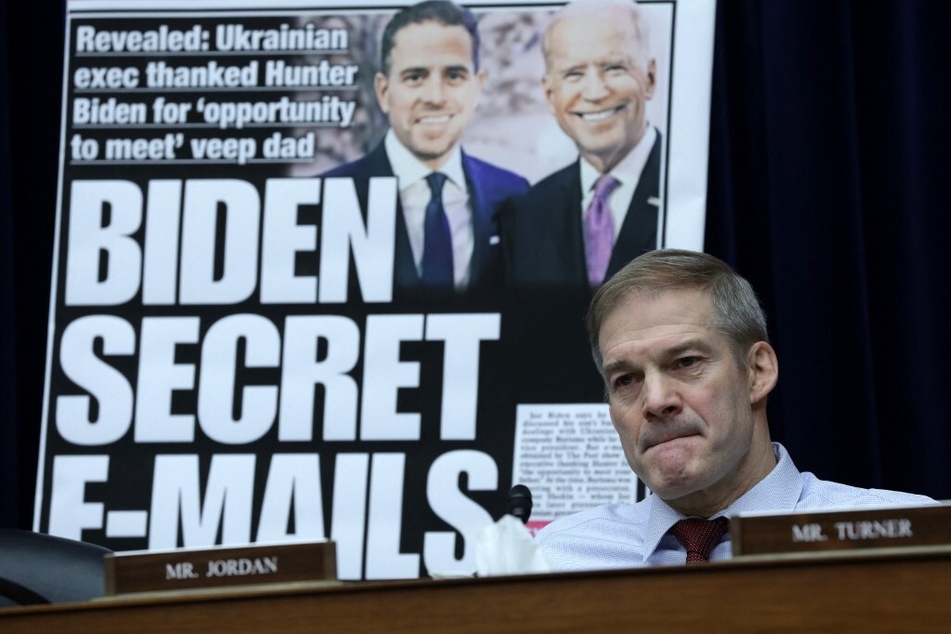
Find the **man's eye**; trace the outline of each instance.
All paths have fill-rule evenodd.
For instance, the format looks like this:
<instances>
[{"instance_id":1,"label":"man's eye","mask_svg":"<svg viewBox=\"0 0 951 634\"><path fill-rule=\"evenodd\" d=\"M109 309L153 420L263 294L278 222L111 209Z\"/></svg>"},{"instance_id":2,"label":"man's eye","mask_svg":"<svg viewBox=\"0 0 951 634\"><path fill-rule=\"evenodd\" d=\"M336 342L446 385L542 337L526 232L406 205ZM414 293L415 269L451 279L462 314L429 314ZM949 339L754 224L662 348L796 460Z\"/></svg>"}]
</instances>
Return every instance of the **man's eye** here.
<instances>
[{"instance_id":1,"label":"man's eye","mask_svg":"<svg viewBox=\"0 0 951 634\"><path fill-rule=\"evenodd\" d=\"M688 368L697 364L699 360L697 357L685 357L678 359L677 363L679 367Z\"/></svg>"},{"instance_id":2,"label":"man's eye","mask_svg":"<svg viewBox=\"0 0 951 634\"><path fill-rule=\"evenodd\" d=\"M464 82L467 78L467 73L464 71L450 71L447 75L449 80L453 82Z\"/></svg>"},{"instance_id":3,"label":"man's eye","mask_svg":"<svg viewBox=\"0 0 951 634\"><path fill-rule=\"evenodd\" d=\"M419 73L407 73L403 78L405 83L412 84L416 84L420 83L423 79L423 74Z\"/></svg>"},{"instance_id":4,"label":"man's eye","mask_svg":"<svg viewBox=\"0 0 951 634\"><path fill-rule=\"evenodd\" d=\"M632 374L625 374L619 376L614 380L614 384L615 388L621 388L629 386L634 383L634 378Z\"/></svg>"}]
</instances>

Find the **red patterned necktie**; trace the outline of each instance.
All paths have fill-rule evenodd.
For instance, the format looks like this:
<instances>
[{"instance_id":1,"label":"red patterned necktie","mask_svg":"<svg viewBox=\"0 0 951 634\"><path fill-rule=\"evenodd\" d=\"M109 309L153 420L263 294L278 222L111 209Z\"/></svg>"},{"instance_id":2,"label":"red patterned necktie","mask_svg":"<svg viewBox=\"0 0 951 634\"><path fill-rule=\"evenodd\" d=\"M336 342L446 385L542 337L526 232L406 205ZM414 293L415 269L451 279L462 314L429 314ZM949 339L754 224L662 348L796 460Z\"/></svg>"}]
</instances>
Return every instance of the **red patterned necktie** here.
<instances>
[{"instance_id":1,"label":"red patterned necktie","mask_svg":"<svg viewBox=\"0 0 951 634\"><path fill-rule=\"evenodd\" d=\"M613 190L619 185L619 181L609 174L604 174L596 182L594 196L584 217L584 232L587 267L589 282L592 287L597 287L603 282L610 260L613 247L614 235L614 225L608 198Z\"/></svg>"},{"instance_id":2,"label":"red patterned necktie","mask_svg":"<svg viewBox=\"0 0 951 634\"><path fill-rule=\"evenodd\" d=\"M675 536L687 551L686 564L707 562L710 554L720 538L727 532L729 523L727 517L719 517L712 520L706 520L698 518L690 518L678 521L672 529Z\"/></svg>"}]
</instances>

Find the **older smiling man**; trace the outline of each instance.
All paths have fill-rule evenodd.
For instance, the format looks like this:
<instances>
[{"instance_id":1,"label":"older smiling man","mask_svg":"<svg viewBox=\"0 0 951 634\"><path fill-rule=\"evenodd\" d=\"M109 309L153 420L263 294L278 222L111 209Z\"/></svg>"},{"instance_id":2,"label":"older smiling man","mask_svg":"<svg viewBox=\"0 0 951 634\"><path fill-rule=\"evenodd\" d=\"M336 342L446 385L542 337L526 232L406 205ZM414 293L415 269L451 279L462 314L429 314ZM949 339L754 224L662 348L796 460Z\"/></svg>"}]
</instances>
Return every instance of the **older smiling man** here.
<instances>
[{"instance_id":1,"label":"older smiling man","mask_svg":"<svg viewBox=\"0 0 951 634\"><path fill-rule=\"evenodd\" d=\"M510 201L501 214L507 281L514 284L595 287L633 257L657 246L661 141L660 133L646 121L645 109L656 87L656 63L650 55L647 25L637 5L632 2L587 1L567 5L553 17L542 41L546 67L543 83L548 106L562 129L575 142L581 159L537 183L529 192Z\"/></svg>"},{"instance_id":2,"label":"older smiling man","mask_svg":"<svg viewBox=\"0 0 951 634\"><path fill-rule=\"evenodd\" d=\"M386 27L381 42L381 70L373 78L378 104L389 120L391 128L382 143L364 157L325 173L324 177L353 177L363 189L372 176L396 176L399 181L400 210L397 216L394 274L395 287L462 291L477 286L489 286L501 281L497 226L497 212L504 198L528 190L526 179L468 155L461 150L461 139L478 101L485 76L479 68L479 36L476 19L471 12L444 0L432 0L407 7L395 14Z\"/></svg>"},{"instance_id":3,"label":"older smiling man","mask_svg":"<svg viewBox=\"0 0 951 634\"><path fill-rule=\"evenodd\" d=\"M782 445L771 442L766 409L767 397L778 381L778 357L768 341L765 316L749 283L712 255L680 250L654 250L635 259L599 288L591 303L587 323L594 358L605 383L610 415L629 465L654 494L636 504L609 504L554 521L537 534L537 543L544 557L556 571L676 564L729 558L732 554L726 520L737 513L769 511L787 512L864 506L936 504L928 497L878 489L864 489L819 479L811 473L799 471ZM704 536L704 544L695 544L690 534Z\"/></svg>"}]
</instances>

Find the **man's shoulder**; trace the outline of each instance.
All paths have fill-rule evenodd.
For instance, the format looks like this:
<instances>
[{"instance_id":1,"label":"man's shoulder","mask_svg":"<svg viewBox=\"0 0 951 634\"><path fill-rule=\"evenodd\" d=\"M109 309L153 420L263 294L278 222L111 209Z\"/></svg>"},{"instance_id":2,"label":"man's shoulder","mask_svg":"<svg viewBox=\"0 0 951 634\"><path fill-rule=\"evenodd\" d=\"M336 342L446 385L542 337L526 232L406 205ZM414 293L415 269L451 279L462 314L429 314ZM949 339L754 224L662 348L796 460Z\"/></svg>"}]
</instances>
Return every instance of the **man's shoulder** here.
<instances>
[{"instance_id":1,"label":"man's shoulder","mask_svg":"<svg viewBox=\"0 0 951 634\"><path fill-rule=\"evenodd\" d=\"M520 194L511 198L511 208L516 209L535 210L550 216L553 208L567 208L571 206L572 195L574 195L580 199L580 176L577 161L545 177ZM544 208L540 207L543 202L546 206ZM578 192L572 191L573 186Z\"/></svg>"},{"instance_id":2,"label":"man's shoulder","mask_svg":"<svg viewBox=\"0 0 951 634\"><path fill-rule=\"evenodd\" d=\"M463 166L471 186L478 190L489 192L496 199L502 199L520 194L528 190L529 184L525 178L518 174L483 160L463 153Z\"/></svg>"},{"instance_id":3,"label":"man's shoulder","mask_svg":"<svg viewBox=\"0 0 951 634\"><path fill-rule=\"evenodd\" d=\"M580 172L577 161L576 161L550 174L533 185L527 193L526 196L543 196L558 192L572 186L577 186L580 193Z\"/></svg>"},{"instance_id":4,"label":"man's shoulder","mask_svg":"<svg viewBox=\"0 0 951 634\"><path fill-rule=\"evenodd\" d=\"M542 542L564 533L589 532L596 534L601 531L610 530L611 526L624 527L630 527L641 523L638 519L640 515L638 505L623 503L613 503L594 507L559 518L546 525L536 536L537 541Z\"/></svg>"},{"instance_id":5,"label":"man's shoulder","mask_svg":"<svg viewBox=\"0 0 951 634\"><path fill-rule=\"evenodd\" d=\"M610 504L596 507L558 519L544 527L535 537L535 542L541 554L552 569L562 571L603 569L643 565L646 555L645 540L647 533L647 514L642 502L636 505L628 504Z\"/></svg>"},{"instance_id":6,"label":"man's shoulder","mask_svg":"<svg viewBox=\"0 0 951 634\"><path fill-rule=\"evenodd\" d=\"M836 508L887 506L917 506L937 504L937 501L927 496L891 490L871 488L863 488L817 478L813 473L803 472L803 490L795 510L831 509Z\"/></svg>"},{"instance_id":7,"label":"man's shoulder","mask_svg":"<svg viewBox=\"0 0 951 634\"><path fill-rule=\"evenodd\" d=\"M321 177L364 177L369 176L392 175L392 169L389 164L383 144L381 143L363 156L320 174Z\"/></svg>"}]
</instances>

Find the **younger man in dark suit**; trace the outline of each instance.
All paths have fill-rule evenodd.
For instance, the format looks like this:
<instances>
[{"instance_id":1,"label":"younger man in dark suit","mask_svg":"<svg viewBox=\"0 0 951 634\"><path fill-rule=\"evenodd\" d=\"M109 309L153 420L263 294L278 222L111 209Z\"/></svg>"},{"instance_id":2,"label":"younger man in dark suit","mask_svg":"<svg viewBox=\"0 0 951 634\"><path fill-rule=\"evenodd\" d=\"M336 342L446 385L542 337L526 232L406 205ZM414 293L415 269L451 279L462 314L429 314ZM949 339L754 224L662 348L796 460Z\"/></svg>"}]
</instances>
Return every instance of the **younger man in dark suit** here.
<instances>
[{"instance_id":1,"label":"younger man in dark suit","mask_svg":"<svg viewBox=\"0 0 951 634\"><path fill-rule=\"evenodd\" d=\"M656 248L658 231L661 136L646 120L645 109L655 90L656 62L650 57L647 26L634 2L586 2L567 5L551 20L542 43L546 67L543 85L550 110L565 133L573 139L581 156L578 161L536 183L529 192L511 200L500 218L507 280L516 284L596 287L639 253Z\"/></svg>"},{"instance_id":2,"label":"younger man in dark suit","mask_svg":"<svg viewBox=\"0 0 951 634\"><path fill-rule=\"evenodd\" d=\"M399 181L400 208L397 217L394 271L395 285L400 288L462 289L495 283L500 269L496 212L505 198L528 189L528 183L522 177L472 157L461 151L460 141L478 99L485 76L478 66L479 36L474 15L449 1L435 0L414 5L397 13L386 27L381 42L382 70L374 77L377 100L392 126L382 143L364 157L330 171L322 176L360 178L362 188L371 176L396 176Z\"/></svg>"}]
</instances>

